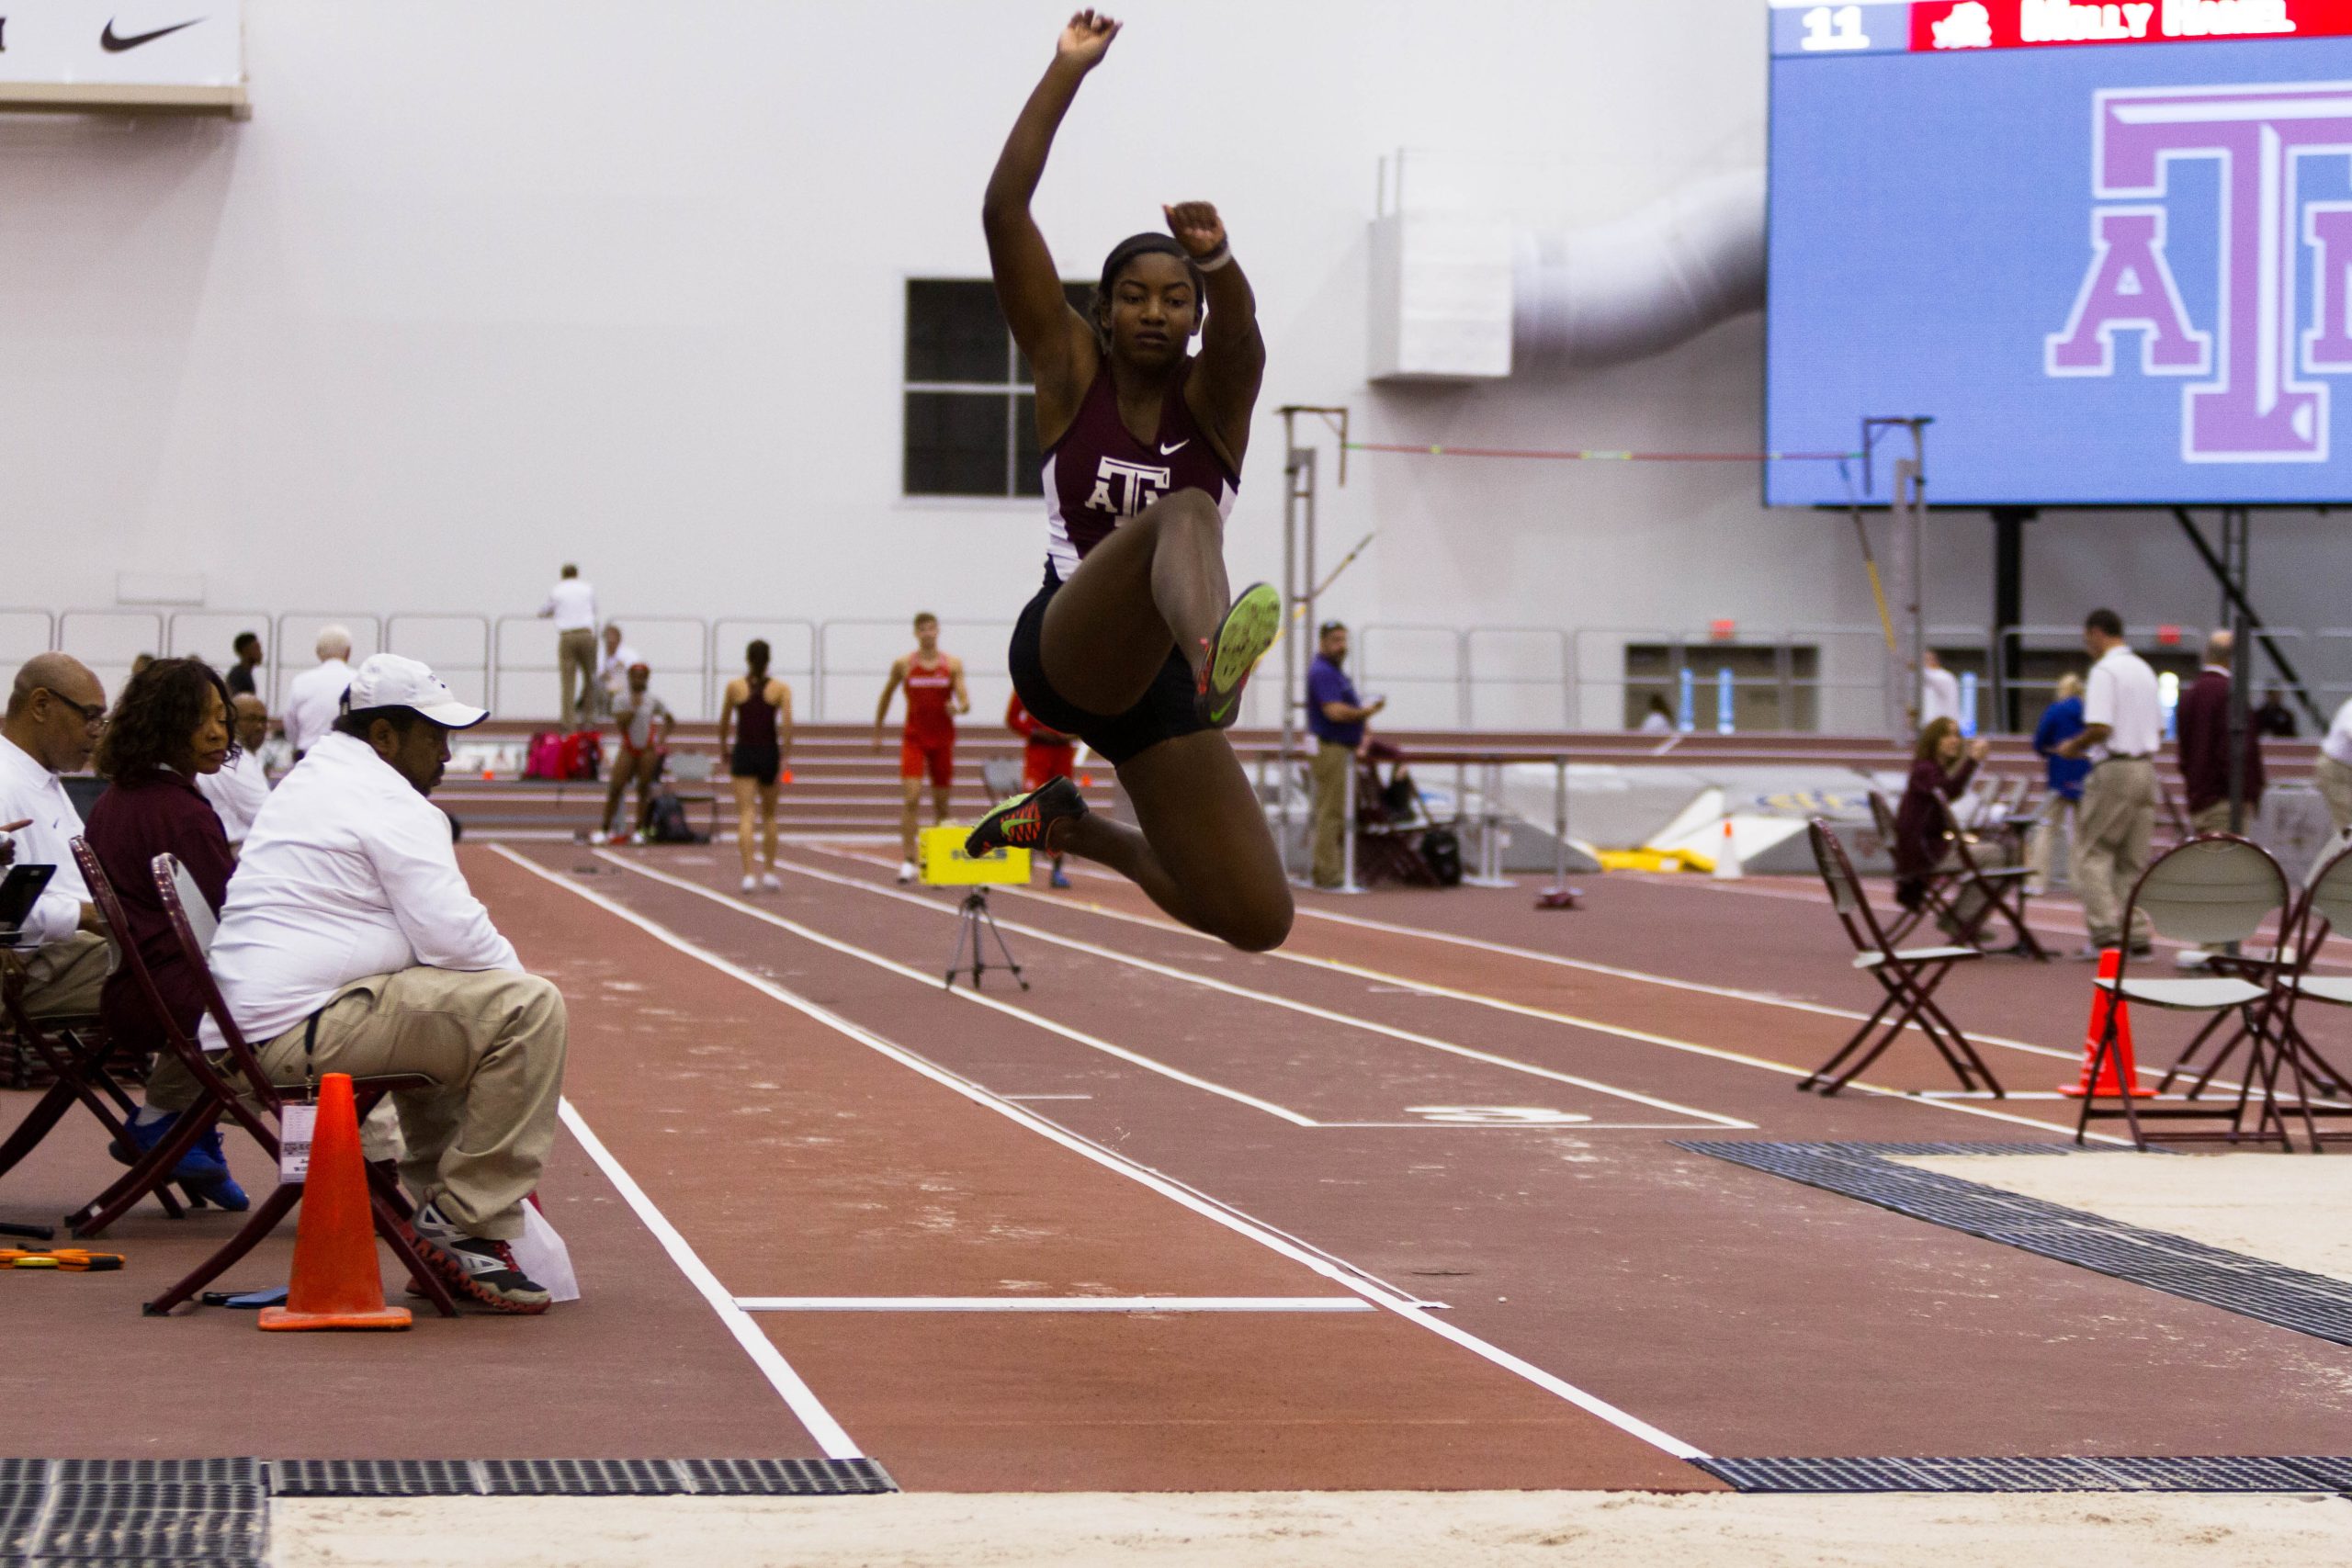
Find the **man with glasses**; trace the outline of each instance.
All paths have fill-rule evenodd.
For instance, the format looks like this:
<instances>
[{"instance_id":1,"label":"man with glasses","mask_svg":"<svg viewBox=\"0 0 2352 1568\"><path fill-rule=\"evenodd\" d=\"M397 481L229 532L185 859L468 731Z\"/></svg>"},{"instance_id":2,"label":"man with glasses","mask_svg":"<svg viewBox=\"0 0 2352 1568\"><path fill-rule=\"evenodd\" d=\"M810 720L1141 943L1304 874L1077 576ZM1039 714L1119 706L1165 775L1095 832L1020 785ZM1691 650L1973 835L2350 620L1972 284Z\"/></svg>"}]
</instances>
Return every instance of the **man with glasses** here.
<instances>
[{"instance_id":1,"label":"man with glasses","mask_svg":"<svg viewBox=\"0 0 2352 1568\"><path fill-rule=\"evenodd\" d=\"M68 845L85 828L58 775L84 769L105 724L106 707L101 683L79 660L57 652L33 657L17 672L0 726L0 822L23 824L13 829L17 862L55 866L51 881L21 927L10 962L22 965L27 1010L36 1019L62 1021L94 1018L110 963L107 938Z\"/></svg>"}]
</instances>

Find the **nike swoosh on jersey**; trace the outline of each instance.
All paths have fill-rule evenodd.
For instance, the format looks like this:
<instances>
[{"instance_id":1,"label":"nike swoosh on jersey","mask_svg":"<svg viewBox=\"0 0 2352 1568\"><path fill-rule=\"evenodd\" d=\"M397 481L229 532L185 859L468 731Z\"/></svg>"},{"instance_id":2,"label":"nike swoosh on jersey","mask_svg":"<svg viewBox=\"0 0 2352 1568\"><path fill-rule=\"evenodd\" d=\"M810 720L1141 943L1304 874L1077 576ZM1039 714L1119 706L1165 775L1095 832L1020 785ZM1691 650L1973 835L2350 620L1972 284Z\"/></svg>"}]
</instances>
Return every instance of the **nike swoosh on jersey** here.
<instances>
[{"instance_id":1,"label":"nike swoosh on jersey","mask_svg":"<svg viewBox=\"0 0 2352 1568\"><path fill-rule=\"evenodd\" d=\"M144 33L123 37L115 34L110 18L103 29L100 41L102 49L107 52L126 51L196 25L204 18L198 18Z\"/></svg>"},{"instance_id":2,"label":"nike swoosh on jersey","mask_svg":"<svg viewBox=\"0 0 2352 1568\"><path fill-rule=\"evenodd\" d=\"M1172 455L1190 444L1190 438L1170 446L1160 446L1159 454L1164 457Z\"/></svg>"}]
</instances>

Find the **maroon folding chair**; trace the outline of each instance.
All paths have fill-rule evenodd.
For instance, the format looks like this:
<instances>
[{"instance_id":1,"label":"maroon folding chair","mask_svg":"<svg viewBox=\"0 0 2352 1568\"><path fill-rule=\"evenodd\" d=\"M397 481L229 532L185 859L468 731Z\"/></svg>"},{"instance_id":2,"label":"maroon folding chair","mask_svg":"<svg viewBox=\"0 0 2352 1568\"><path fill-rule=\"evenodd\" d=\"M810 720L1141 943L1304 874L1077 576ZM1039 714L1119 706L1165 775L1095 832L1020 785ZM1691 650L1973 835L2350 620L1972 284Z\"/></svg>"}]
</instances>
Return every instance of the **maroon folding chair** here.
<instances>
[{"instance_id":1,"label":"maroon folding chair","mask_svg":"<svg viewBox=\"0 0 2352 1568\"><path fill-rule=\"evenodd\" d=\"M1916 929L1931 917L1939 915L1957 926L1961 918L1950 892L1958 875L1957 870L1947 863L1932 870L1921 876L1922 893L1917 906L1898 910L1883 929L1888 942L1899 944L1907 939ZM1870 790L1868 795L1874 829L1890 857L1894 853L1899 839L1895 812L1881 791Z\"/></svg>"},{"instance_id":2,"label":"maroon folding chair","mask_svg":"<svg viewBox=\"0 0 2352 1568\"><path fill-rule=\"evenodd\" d=\"M2195 977L2135 977L2129 945L2118 951L2118 973L2093 982L2114 998L2155 1009L2213 1014L2185 1056L2222 1022L2234 1018L2240 1028L2199 1080L2200 1090L2224 1059L2242 1045L2247 1055L2234 1100L2143 1106L2126 1093L2112 1109L2098 1104L2099 1095L2085 1094L2077 1122L2078 1145L2094 1117L2124 1118L2136 1146L2148 1146L2147 1121L2227 1116L2226 1128L2164 1134L2170 1140L2245 1141L2276 1138L2283 1150L2293 1147L2285 1112L2299 1109L2315 1148L2319 1145L2302 1060L2284 1045L2276 1023L2281 992L2268 975L2241 962L2233 973L2210 972ZM2274 913L2288 931L2293 899L2285 874L2267 851L2237 834L2210 834L2191 839L2159 854L2136 883L2123 910L2121 930L2134 930L2135 914L2144 914L2159 935L2205 945L2247 942ZM2119 1021L2124 1009L2110 1005L2084 1080L2096 1085L2120 1070ZM2277 1084L2283 1072L2293 1092L2282 1107ZM2245 1130L2249 1110L2255 1114L2253 1131Z\"/></svg>"},{"instance_id":3,"label":"maroon folding chair","mask_svg":"<svg viewBox=\"0 0 2352 1568\"><path fill-rule=\"evenodd\" d=\"M95 1022L51 1032L32 1018L23 999L23 981L12 965L0 972L0 1004L18 1039L46 1064L54 1077L51 1085L0 1145L0 1176L28 1157L77 1101L104 1127L109 1139L127 1142L127 1123L138 1107L107 1066L113 1043ZM152 1188L169 1218L182 1218L186 1211L164 1182ZM104 902L97 904L111 931L123 930ZM188 1190L188 1203L202 1208L201 1200Z\"/></svg>"},{"instance_id":4,"label":"maroon folding chair","mask_svg":"<svg viewBox=\"0 0 2352 1568\"><path fill-rule=\"evenodd\" d=\"M277 1125L284 1097L265 1073L221 998L207 960L209 932L199 938L189 908L194 885L173 855L155 856L153 868L160 901L198 986L205 1010L223 1036L225 1060L244 1086L240 1091L165 1015L174 1045L207 1091L207 1100L180 1116L173 1130L118 1189L141 1177L151 1181L171 1168L210 1122L228 1115L250 1134L274 1165L280 1158ZM280 1181L260 1201L239 1231L188 1276L141 1307L146 1315L166 1315L241 1259L290 1213L302 1194L301 1185ZM455 1299L416 1251L406 1223L413 1212L393 1178L371 1166L367 1172L374 1228L443 1316L458 1315ZM435 1087L424 1075L402 1074L353 1079L356 1113L362 1120L388 1092ZM92 1234L114 1216L102 1212L76 1235Z\"/></svg>"},{"instance_id":5,"label":"maroon folding chair","mask_svg":"<svg viewBox=\"0 0 2352 1568\"><path fill-rule=\"evenodd\" d=\"M1899 949L1888 928L1881 926L1844 850L1826 822L1817 817L1809 823L1810 842L1835 910L1856 951L1852 965L1874 976L1886 994L1878 1007L1828 1061L1795 1086L1834 1095L1875 1061L1907 1025L1916 1024L1935 1047L1967 1092L1981 1089L1997 1098L2006 1093L1971 1043L1938 1005L1933 995L1954 964L1984 956L1973 944ZM1891 1017L1873 1043L1871 1036Z\"/></svg>"},{"instance_id":6,"label":"maroon folding chair","mask_svg":"<svg viewBox=\"0 0 2352 1568\"><path fill-rule=\"evenodd\" d=\"M1945 821L1951 878L1946 889L1956 940L1975 944L1984 926L1997 914L2012 927L2017 941L2004 952L2045 962L2050 956L2028 925L2026 881L2031 874L2029 866L1985 866L1976 856L1976 837L1960 819L1953 802L1939 797ZM1965 908L1971 892L1979 899L1973 909Z\"/></svg>"}]
</instances>

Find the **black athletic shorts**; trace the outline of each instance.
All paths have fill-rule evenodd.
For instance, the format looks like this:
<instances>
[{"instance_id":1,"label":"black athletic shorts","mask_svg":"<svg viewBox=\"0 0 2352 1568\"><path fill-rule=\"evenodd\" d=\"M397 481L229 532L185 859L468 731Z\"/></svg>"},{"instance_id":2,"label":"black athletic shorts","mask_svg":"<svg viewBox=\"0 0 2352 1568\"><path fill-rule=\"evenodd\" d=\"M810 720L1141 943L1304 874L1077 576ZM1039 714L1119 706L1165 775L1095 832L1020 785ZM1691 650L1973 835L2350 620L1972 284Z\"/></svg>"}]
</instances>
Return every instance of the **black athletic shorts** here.
<instances>
[{"instance_id":1,"label":"black athletic shorts","mask_svg":"<svg viewBox=\"0 0 2352 1568\"><path fill-rule=\"evenodd\" d=\"M730 777L752 779L763 787L775 785L778 780L781 763L779 748L774 744L757 745L738 740L731 748L729 764Z\"/></svg>"},{"instance_id":2,"label":"black athletic shorts","mask_svg":"<svg viewBox=\"0 0 2352 1568\"><path fill-rule=\"evenodd\" d=\"M1012 637L1008 660L1015 692L1030 714L1050 728L1078 736L1093 750L1115 767L1159 742L1210 728L1196 711L1196 680L1187 661L1174 649L1139 703L1115 716L1091 713L1064 699L1047 681L1042 660L1042 634L1046 607L1063 584L1049 564L1043 586L1023 609Z\"/></svg>"}]
</instances>

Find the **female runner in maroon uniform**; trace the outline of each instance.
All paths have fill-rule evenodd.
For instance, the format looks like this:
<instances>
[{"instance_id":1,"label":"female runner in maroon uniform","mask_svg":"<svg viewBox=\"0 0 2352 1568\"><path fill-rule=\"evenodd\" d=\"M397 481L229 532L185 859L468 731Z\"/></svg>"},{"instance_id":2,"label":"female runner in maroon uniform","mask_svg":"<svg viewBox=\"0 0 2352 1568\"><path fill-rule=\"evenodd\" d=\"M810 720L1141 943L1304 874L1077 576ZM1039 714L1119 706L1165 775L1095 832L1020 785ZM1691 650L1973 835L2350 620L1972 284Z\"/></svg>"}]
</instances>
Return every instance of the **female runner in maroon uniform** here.
<instances>
[{"instance_id":1,"label":"female runner in maroon uniform","mask_svg":"<svg viewBox=\"0 0 2352 1568\"><path fill-rule=\"evenodd\" d=\"M989 812L969 838L972 853L1008 844L1079 854L1122 871L1179 920L1250 952L1279 946L1294 919L1290 888L1258 799L1222 730L1238 716L1242 683L1280 627L1280 595L1262 582L1232 599L1222 554L1223 525L1235 495L1265 358L1250 291L1212 206L1193 201L1164 209L1172 234L1139 233L1113 249L1088 319L1068 306L1057 267L1028 209L1057 129L1084 77L1103 57L1120 25L1088 9L1062 30L1055 60L1022 110L989 182L982 215L1001 309L1033 369L1050 523L1046 583L1021 615L1009 655L1015 689L1028 711L1053 728L1080 736L1118 771L1141 829L1091 814L1066 777Z\"/></svg>"}]
</instances>

